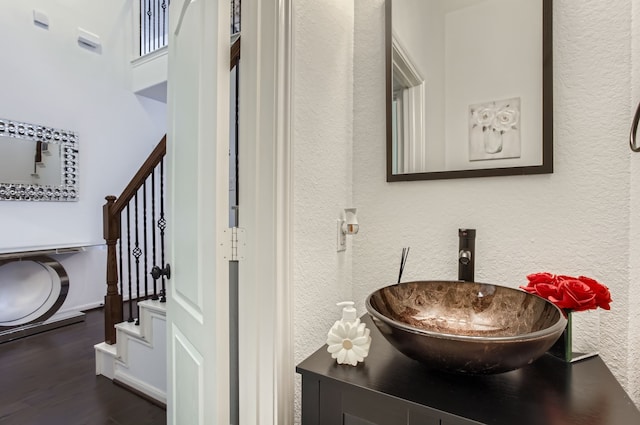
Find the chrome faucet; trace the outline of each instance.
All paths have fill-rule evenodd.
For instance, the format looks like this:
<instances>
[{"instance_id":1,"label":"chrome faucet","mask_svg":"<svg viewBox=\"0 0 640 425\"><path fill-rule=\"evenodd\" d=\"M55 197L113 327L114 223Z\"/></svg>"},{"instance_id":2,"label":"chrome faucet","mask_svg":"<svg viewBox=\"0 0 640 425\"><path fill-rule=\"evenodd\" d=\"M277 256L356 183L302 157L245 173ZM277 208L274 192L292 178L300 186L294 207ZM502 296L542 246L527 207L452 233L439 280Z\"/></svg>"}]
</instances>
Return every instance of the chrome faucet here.
<instances>
[{"instance_id":1,"label":"chrome faucet","mask_svg":"<svg viewBox=\"0 0 640 425\"><path fill-rule=\"evenodd\" d=\"M459 229L458 277L458 280L474 282L475 251L475 245L476 229Z\"/></svg>"}]
</instances>

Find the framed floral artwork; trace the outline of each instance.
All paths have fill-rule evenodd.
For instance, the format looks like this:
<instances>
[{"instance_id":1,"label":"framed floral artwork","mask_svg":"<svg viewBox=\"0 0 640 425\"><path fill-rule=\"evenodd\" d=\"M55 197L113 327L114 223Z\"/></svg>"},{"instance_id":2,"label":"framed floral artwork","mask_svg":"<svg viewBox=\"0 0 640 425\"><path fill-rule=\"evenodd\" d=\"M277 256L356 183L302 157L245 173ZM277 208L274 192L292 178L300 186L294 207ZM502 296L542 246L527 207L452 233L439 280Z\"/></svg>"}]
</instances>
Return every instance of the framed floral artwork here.
<instances>
[{"instance_id":1,"label":"framed floral artwork","mask_svg":"<svg viewBox=\"0 0 640 425\"><path fill-rule=\"evenodd\" d=\"M469 106L469 161L478 161L511 158L521 158L521 104L520 97L502 100L498 100L476 104Z\"/></svg>"}]
</instances>

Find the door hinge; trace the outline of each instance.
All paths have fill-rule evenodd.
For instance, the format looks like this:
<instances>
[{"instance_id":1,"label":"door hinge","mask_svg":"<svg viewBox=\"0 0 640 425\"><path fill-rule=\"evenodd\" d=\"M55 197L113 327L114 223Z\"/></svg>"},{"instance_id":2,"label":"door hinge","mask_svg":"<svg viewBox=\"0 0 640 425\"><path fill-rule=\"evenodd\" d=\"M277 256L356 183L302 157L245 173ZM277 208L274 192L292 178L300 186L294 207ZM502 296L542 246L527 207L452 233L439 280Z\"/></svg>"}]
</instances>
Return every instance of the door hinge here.
<instances>
[{"instance_id":1,"label":"door hinge","mask_svg":"<svg viewBox=\"0 0 640 425\"><path fill-rule=\"evenodd\" d=\"M246 229L237 227L225 228L223 232L225 236L222 244L223 258L230 261L235 261L244 260L246 243Z\"/></svg>"}]
</instances>

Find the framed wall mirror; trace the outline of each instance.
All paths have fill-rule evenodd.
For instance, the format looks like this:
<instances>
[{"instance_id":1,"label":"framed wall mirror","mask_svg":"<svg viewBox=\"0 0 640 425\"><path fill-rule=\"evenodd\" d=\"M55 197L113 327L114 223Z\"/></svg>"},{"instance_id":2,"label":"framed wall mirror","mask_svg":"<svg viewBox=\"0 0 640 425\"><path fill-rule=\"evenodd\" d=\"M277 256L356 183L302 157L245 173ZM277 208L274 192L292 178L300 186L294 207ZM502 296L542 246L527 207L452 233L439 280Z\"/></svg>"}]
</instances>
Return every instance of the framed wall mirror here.
<instances>
[{"instance_id":1,"label":"framed wall mirror","mask_svg":"<svg viewBox=\"0 0 640 425\"><path fill-rule=\"evenodd\" d=\"M386 0L386 56L387 182L494 176L553 173L552 0Z\"/></svg>"},{"instance_id":2,"label":"framed wall mirror","mask_svg":"<svg viewBox=\"0 0 640 425\"><path fill-rule=\"evenodd\" d=\"M57 129L41 125L26 123L0 118L0 200L45 201L78 201L78 137L73 131Z\"/></svg>"}]
</instances>

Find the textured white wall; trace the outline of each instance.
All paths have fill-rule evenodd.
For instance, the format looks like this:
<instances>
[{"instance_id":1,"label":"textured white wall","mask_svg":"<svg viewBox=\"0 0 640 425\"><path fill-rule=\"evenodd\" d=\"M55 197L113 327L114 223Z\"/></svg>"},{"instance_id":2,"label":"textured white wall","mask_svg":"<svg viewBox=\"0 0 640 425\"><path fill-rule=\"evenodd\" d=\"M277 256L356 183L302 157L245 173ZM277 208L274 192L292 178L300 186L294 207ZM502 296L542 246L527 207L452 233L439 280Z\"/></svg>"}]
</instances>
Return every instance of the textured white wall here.
<instances>
[{"instance_id":1,"label":"textured white wall","mask_svg":"<svg viewBox=\"0 0 640 425\"><path fill-rule=\"evenodd\" d=\"M631 168L630 189L631 193L630 220L630 250L629 307L629 325L628 334L629 354L628 369L629 391L636 404L640 404L640 357L636 354L640 348L640 310L636 307L640 305L640 262L637 255L640 249L640 153L631 153ZM632 88L630 102L630 111L634 113L640 99L640 0L631 0L632 27L631 48L632 77L631 84Z\"/></svg>"},{"instance_id":2,"label":"textured white wall","mask_svg":"<svg viewBox=\"0 0 640 425\"><path fill-rule=\"evenodd\" d=\"M80 201L68 203L56 202L0 202L0 250L67 243L93 243L102 241L102 221L101 210L106 194L118 195L149 153L165 132L165 104L134 95L130 88L132 48L132 31L131 2L127 0L104 1L96 0L5 0L0 15L0 51L2 55L2 101L0 105L0 117L72 130L79 134L80 164ZM77 27L99 35L103 44L99 51L91 51L77 44ZM50 24L47 30L33 24L33 9L41 10L48 15ZM43 217L56 217L54 227Z\"/></svg>"},{"instance_id":3,"label":"textured white wall","mask_svg":"<svg viewBox=\"0 0 640 425\"><path fill-rule=\"evenodd\" d=\"M293 149L294 169L294 265L295 299L294 314L295 360L297 364L325 343L328 329L341 314L335 303L351 299L351 246L346 252L336 253L336 221L344 208L351 206L353 101L353 3L340 0L300 0L294 2L294 67L293 86L294 98L293 135L296 144ZM296 412L300 413L300 388L296 392Z\"/></svg>"},{"instance_id":4,"label":"textured white wall","mask_svg":"<svg viewBox=\"0 0 640 425\"><path fill-rule=\"evenodd\" d=\"M638 295L630 292L630 275L635 282L640 275L637 257L630 255L630 244L639 249L634 236L639 224L640 202L634 192L640 188L640 159L632 158L627 143L631 104L631 0L577 3L567 0L555 0L554 5L554 89L555 173L550 175L500 177L437 181L385 183L384 64L381 8L356 0L354 106L353 189L354 205L359 208L360 232L354 241L353 272L353 294L361 312L366 296L375 289L396 282L401 248L410 245L411 251L405 270L404 280L433 278L452 279L457 277L457 228L477 228L476 280L515 287L524 283L526 274L543 270L566 274L582 274L599 279L611 288L614 300L611 311L599 313L599 326L587 330L598 341L602 357L638 404L640 400L638 368L633 356L640 348L638 332L638 313L628 307L637 304Z\"/></svg>"}]
</instances>

